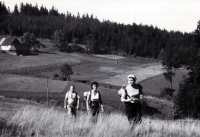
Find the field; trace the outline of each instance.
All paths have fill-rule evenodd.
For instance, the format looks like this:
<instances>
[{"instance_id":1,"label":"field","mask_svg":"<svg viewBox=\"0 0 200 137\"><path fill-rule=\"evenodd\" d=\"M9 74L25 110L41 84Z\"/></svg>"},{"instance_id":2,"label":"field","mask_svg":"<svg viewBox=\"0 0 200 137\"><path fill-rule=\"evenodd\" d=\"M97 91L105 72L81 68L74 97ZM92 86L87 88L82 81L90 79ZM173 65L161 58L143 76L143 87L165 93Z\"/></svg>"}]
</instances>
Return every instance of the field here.
<instances>
[{"instance_id":1,"label":"field","mask_svg":"<svg viewBox=\"0 0 200 137\"><path fill-rule=\"evenodd\" d=\"M57 136L74 137L80 136L97 137L112 137L116 136L121 137L128 136L157 137L190 137L188 136L196 137L200 136L199 128L199 121L190 119L180 120L172 121L174 120L162 120L147 118L143 118L142 124L136 125L132 128L130 127L126 118L123 114L117 112L109 114L100 113L97 123L91 122L90 116L85 113L80 113L76 119L69 118L64 110L57 109L53 107L49 108L41 106L28 104L30 105L18 106L18 110L13 111L16 113L11 114L5 113L0 115L2 117L7 117L9 120L7 124L3 119L0 124L4 125L1 131L0 130L0 135L11 136L28 136L53 137Z\"/></svg>"},{"instance_id":2,"label":"field","mask_svg":"<svg viewBox=\"0 0 200 137\"><path fill-rule=\"evenodd\" d=\"M50 135L52 133L47 129L51 129L54 127L48 127L44 129L41 127L46 126L41 123L38 125L34 125L35 119L30 120L34 123L25 123L25 125L19 122L26 121L20 118L29 118L29 114L33 114L32 110L38 112L33 115L37 116L44 109L45 113L49 119L45 122L54 124L52 126L58 125L58 123L52 123L52 116L46 113L51 113L56 110L54 115L62 115L60 120L70 121L65 118L66 113L63 107L64 96L70 85L75 85L77 93L81 96L80 108L78 121L83 122L80 120L85 118L86 112L85 103L83 99L83 91L90 91L90 84L93 80L99 82L100 87L98 88L102 95L105 111L100 118L100 122L96 125L86 122L86 126L84 123L75 122L69 131L64 130L67 123L63 123L59 127L62 132L53 131L52 135L59 136L77 136L81 135L86 136L106 136L97 130L100 126L104 126L106 131L110 136L114 136L111 132L115 132L119 133L119 136L130 136L130 129L127 127L114 127L115 124L108 120L107 126L108 125L114 128L113 131L107 131L104 120L102 119L121 119L121 121L126 121L124 117L124 104L120 102L120 98L117 94L117 90L122 86L127 84L126 76L130 74L136 75L138 83L142 84L145 97L142 102L143 106L144 122L142 126L146 125L150 121L153 119L160 119L160 121L152 120L156 123L159 122L165 127L167 123L162 123L161 119L173 119L173 103L167 100L158 98L160 90L171 85L164 78L162 74L163 71L161 63L155 60L137 58L125 57L114 55L98 55L74 53L62 53L57 51L49 42L44 40L44 43L47 44L47 48L43 49L42 48L38 54L27 56L16 56L5 54L0 54L0 105L5 107L1 108L0 118L6 119L6 123L13 125L19 126L26 135L32 133L46 136L46 134ZM59 70L64 63L71 65L74 73L70 78L70 81L53 80L53 75L60 74ZM176 72L176 75L173 80L173 88L177 90L179 83L182 79L183 75L187 75L187 70L181 69ZM137 127L138 131L134 131L134 134L141 134L145 136L161 134L160 132L154 131L150 134L148 133L150 129L144 129L147 131L143 131L140 126ZM49 101L48 104L52 108L42 108L47 105L47 90L49 91L48 96ZM79 125L80 130L74 131L74 127ZM171 133L171 130L169 135L175 136L176 134ZM24 128L28 127L30 125L30 131ZM167 122L169 124L175 124L175 122ZM193 134L198 134L195 130ZM27 103L31 106L26 107ZM94 129L94 133L90 128ZM163 128L163 132L167 132ZM126 131L121 133L124 129ZM17 122L16 119L20 119ZM91 127L92 124L95 127ZM26 109L30 107L31 109ZM140 132L145 132L144 134Z\"/></svg>"}]
</instances>

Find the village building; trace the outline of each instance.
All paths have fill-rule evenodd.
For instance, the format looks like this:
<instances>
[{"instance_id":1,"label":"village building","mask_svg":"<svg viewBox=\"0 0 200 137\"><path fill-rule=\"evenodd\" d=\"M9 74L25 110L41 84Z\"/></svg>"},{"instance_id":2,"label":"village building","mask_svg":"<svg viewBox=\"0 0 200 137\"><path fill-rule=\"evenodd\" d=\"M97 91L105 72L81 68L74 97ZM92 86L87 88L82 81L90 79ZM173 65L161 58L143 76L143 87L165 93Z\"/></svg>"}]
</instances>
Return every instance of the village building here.
<instances>
[{"instance_id":1,"label":"village building","mask_svg":"<svg viewBox=\"0 0 200 137\"><path fill-rule=\"evenodd\" d=\"M1 39L0 44L0 49L2 53L4 53L8 52L9 54L16 55L26 55L31 54L30 50L31 46L27 44L23 43L22 43L15 37L9 37L5 38L5 37Z\"/></svg>"}]
</instances>

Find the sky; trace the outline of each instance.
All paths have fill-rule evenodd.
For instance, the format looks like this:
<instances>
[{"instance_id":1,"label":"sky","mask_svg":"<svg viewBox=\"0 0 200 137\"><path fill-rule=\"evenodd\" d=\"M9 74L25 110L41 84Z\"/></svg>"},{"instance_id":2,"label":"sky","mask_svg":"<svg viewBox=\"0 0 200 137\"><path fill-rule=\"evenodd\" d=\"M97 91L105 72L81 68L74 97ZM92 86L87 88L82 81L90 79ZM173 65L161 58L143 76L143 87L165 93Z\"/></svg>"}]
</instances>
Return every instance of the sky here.
<instances>
[{"instance_id":1,"label":"sky","mask_svg":"<svg viewBox=\"0 0 200 137\"><path fill-rule=\"evenodd\" d=\"M20 2L27 3L31 4L35 6L37 2L38 7L42 6L47 8L49 10L53 6L57 9L59 13L67 13L67 11L76 16L79 12L80 16L88 13L89 17L92 13L94 18L95 17L101 21L106 20L113 22L128 24L132 25L133 23L145 25L156 27L162 29L169 31L192 32L197 28L197 24L200 19L200 0L3 0L6 6L10 8L11 12L12 12L16 3L20 7Z\"/></svg>"}]
</instances>

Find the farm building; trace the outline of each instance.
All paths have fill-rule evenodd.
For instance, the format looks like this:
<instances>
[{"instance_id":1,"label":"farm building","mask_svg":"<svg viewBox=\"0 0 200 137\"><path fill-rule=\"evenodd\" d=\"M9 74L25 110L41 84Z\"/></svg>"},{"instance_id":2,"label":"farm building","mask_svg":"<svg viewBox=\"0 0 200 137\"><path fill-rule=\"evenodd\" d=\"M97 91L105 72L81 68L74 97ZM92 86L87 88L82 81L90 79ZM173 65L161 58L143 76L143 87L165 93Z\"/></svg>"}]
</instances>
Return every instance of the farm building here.
<instances>
[{"instance_id":1,"label":"farm building","mask_svg":"<svg viewBox=\"0 0 200 137\"><path fill-rule=\"evenodd\" d=\"M2 38L0 42L0 50L5 53L6 52L10 53L8 54L19 55L25 55L30 54L30 50L31 46L28 46L30 45L24 43L20 43L20 41L15 37L8 37L6 38Z\"/></svg>"}]
</instances>

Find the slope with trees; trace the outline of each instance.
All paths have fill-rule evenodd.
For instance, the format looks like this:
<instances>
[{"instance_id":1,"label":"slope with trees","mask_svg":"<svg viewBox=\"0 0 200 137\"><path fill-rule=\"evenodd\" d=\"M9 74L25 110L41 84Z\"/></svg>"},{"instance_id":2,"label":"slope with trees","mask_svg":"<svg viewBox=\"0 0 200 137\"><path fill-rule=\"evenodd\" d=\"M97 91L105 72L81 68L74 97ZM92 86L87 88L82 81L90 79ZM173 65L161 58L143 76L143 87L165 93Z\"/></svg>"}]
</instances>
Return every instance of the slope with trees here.
<instances>
[{"instance_id":1,"label":"slope with trees","mask_svg":"<svg viewBox=\"0 0 200 137\"><path fill-rule=\"evenodd\" d=\"M175 109L176 109L175 113L175 117L178 118L183 118L188 117L199 118L200 114L200 57L199 53L200 43L200 22L199 20L197 27L197 28L194 32L194 38L195 43L192 48L194 50L191 50L192 52L191 56L187 58L184 58L190 63L188 64L189 74L188 72L189 77L184 79L182 83L180 84L179 91L175 97L174 104L175 102Z\"/></svg>"},{"instance_id":2,"label":"slope with trees","mask_svg":"<svg viewBox=\"0 0 200 137\"><path fill-rule=\"evenodd\" d=\"M62 32L62 43L57 44L61 50L66 48L66 44L73 43L72 39L78 39L79 44L87 45L91 49L90 52L95 53L107 53L118 54L128 56L139 56L151 58L158 58L160 51L164 48L170 43L170 46L178 48L182 55L186 56L190 46L193 45L193 35L189 33L174 32L174 31L169 32L165 30L162 30L156 27L144 25L140 24L138 25L134 23L130 25L119 24L115 22L110 22L109 20L105 20L101 22L96 18L91 15L85 14L81 17L79 13L76 17L69 12L65 14L57 12L59 11L53 6L49 11L43 6L39 8L37 4L34 6L30 4L26 3L27 4L21 3L19 8L16 4L13 12L9 12L4 3L2 3L4 11L0 13L1 18L3 18L0 24L0 33L19 36L26 32L33 33L37 37L42 38L46 38L55 40L55 34L58 32ZM185 62L186 64L189 62Z\"/></svg>"}]
</instances>

